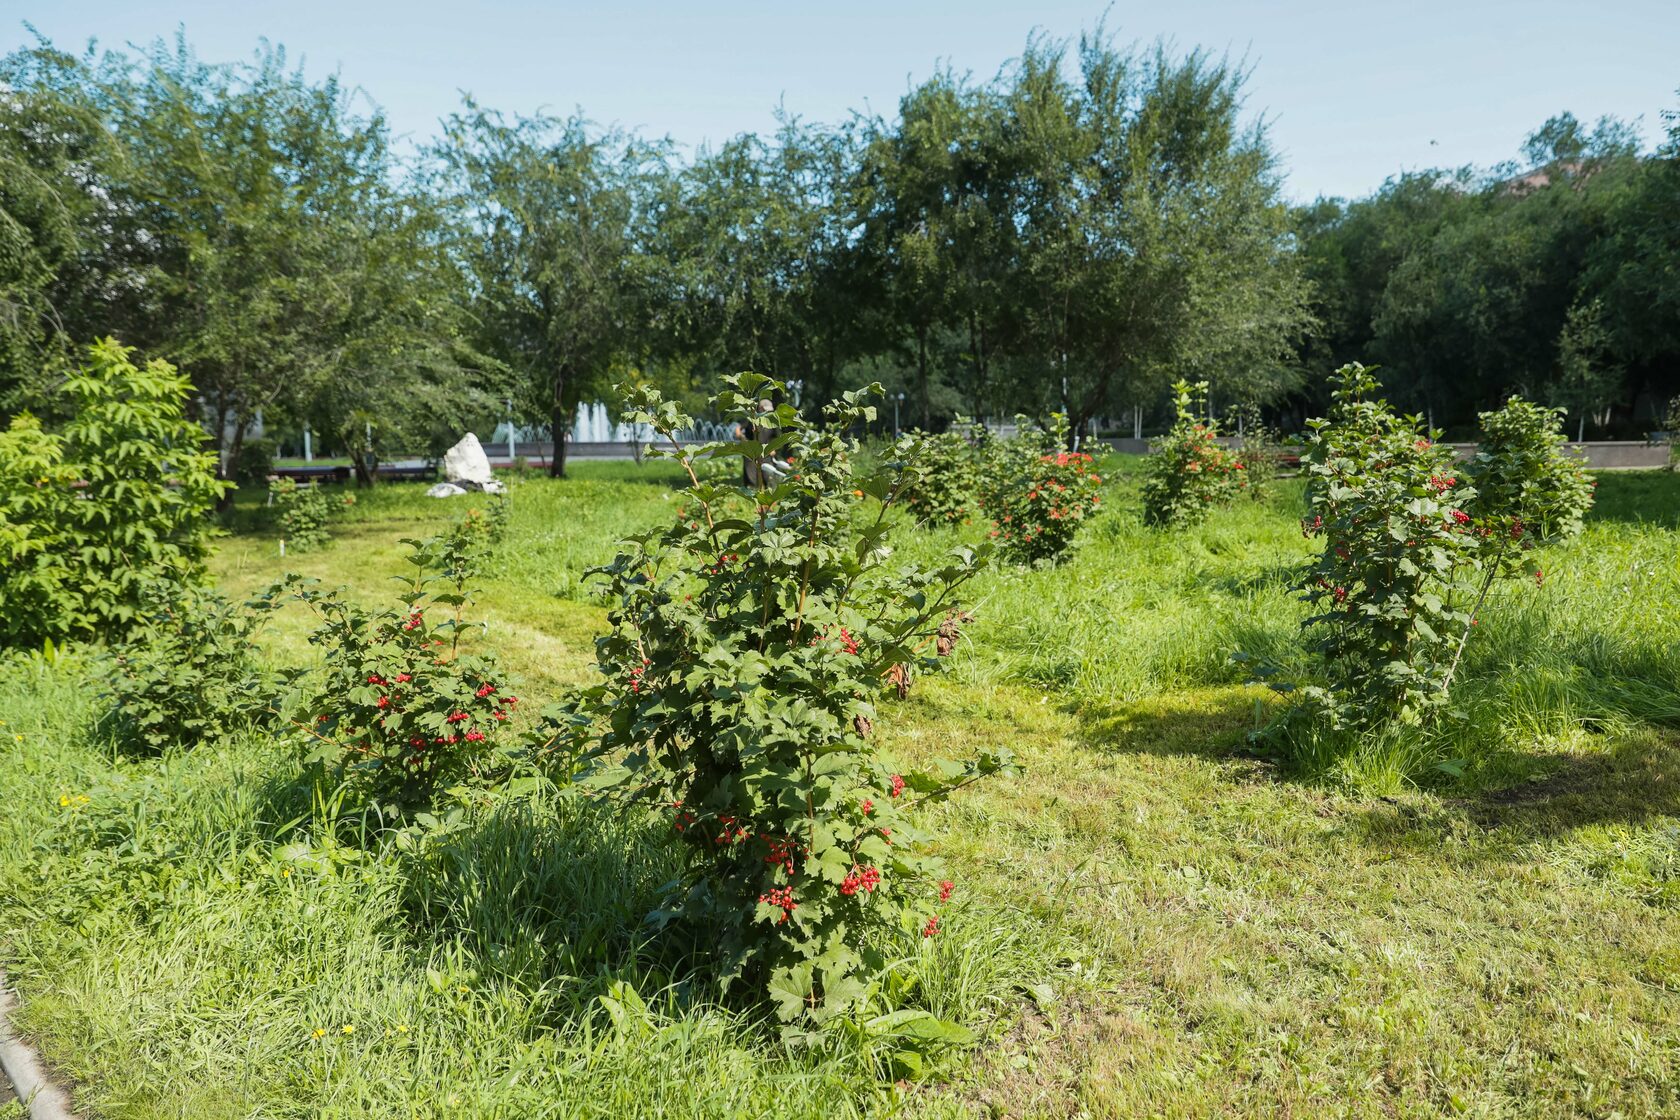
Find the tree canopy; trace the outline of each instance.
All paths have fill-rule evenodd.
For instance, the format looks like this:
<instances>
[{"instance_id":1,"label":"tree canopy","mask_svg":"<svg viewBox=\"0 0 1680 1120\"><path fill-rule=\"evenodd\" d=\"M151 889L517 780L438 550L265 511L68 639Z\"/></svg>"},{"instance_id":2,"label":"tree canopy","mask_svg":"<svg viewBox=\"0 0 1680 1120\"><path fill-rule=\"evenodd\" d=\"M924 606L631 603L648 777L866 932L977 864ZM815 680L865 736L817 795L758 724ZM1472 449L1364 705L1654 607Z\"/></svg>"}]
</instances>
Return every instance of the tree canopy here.
<instances>
[{"instance_id":1,"label":"tree canopy","mask_svg":"<svg viewBox=\"0 0 1680 1120\"><path fill-rule=\"evenodd\" d=\"M1650 153L1629 124L1556 115L1525 141L1520 164L1401 174L1366 198L1287 206L1265 122L1246 108L1246 71L1216 55L1118 43L1101 28L1072 42L1036 37L991 80L942 69L908 90L893 112L821 126L783 112L775 129L683 155L671 142L593 125L582 115L505 114L469 98L411 158L396 155L380 111L336 76L314 81L266 44L243 64L206 64L180 38L137 51L71 56L42 41L0 60L0 410L53 417L55 394L80 346L106 335L176 364L191 381L195 414L233 457L260 414L271 433L313 432L353 458L365 482L393 452L430 452L505 412L560 435L615 383L649 383L694 404L720 373L755 369L787 384L797 406L879 379L913 425L936 430L958 415L1067 414L1076 438L1132 412L1163 418L1174 380L1208 381L1212 410L1264 405L1289 428L1325 405L1328 373L1351 360L1379 363L1394 400L1455 426L1517 391L1569 409L1580 431L1637 431L1680 391L1680 124Z\"/></svg>"}]
</instances>

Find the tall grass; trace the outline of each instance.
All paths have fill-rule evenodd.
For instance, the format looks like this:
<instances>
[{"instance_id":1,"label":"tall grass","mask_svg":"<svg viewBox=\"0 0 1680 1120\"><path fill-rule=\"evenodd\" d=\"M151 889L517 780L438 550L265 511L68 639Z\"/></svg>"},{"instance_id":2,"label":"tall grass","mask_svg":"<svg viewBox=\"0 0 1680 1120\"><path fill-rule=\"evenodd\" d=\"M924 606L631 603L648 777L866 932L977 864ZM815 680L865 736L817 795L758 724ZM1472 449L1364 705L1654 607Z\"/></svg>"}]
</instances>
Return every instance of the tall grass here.
<instances>
[{"instance_id":1,"label":"tall grass","mask_svg":"<svg viewBox=\"0 0 1680 1120\"><path fill-rule=\"evenodd\" d=\"M95 1115L116 1117L607 1116L1422 1114L1664 1115L1680 1108L1680 865L1674 857L1680 677L1680 478L1606 475L1586 535L1546 560L1547 585L1500 588L1471 644L1453 718L1431 733L1324 747L1286 774L1242 755L1242 733L1277 706L1228 656L1238 649L1298 668L1300 606L1289 588L1310 547L1295 526L1298 490L1224 510L1188 533L1144 530L1123 472L1073 560L1057 570L994 569L977 583L980 612L945 681L926 680L878 721L882 742L909 758L964 754L1002 740L1016 747L1027 773L967 790L935 815L959 888L944 935L904 956L881 1005L924 1007L980 1031L983 1044L939 1058L924 1081L897 1085L891 1038L865 1024L814 1049L784 1049L760 1012L719 994L695 934L656 936L642 921L682 856L657 824L561 792L479 806L453 831L419 847L345 845L317 823L290 744L257 735L143 761L116 754L93 730L100 703L79 660L8 659L0 687L0 960L27 998L21 1021ZM581 464L573 482L526 481L480 599L494 641L525 678L531 708L587 672L603 612L579 577L624 534L671 515L660 465ZM431 532L466 508L390 486L359 501L327 550L291 562L371 599L399 567L397 538ZM237 594L284 570L259 511L247 508L215 561L221 583ZM984 525L926 532L899 525L893 546L919 555L982 539ZM303 619L276 626L271 657L304 665L314 656Z\"/></svg>"}]
</instances>

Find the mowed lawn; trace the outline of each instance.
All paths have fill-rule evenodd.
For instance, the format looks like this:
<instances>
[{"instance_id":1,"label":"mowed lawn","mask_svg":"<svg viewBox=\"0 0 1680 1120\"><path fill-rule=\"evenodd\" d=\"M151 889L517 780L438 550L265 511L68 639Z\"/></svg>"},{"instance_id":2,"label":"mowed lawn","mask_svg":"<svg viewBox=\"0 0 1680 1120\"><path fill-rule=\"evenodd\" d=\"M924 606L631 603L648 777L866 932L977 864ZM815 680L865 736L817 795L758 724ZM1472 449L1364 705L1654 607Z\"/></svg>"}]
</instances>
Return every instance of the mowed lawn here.
<instances>
[{"instance_id":1,"label":"mowed lawn","mask_svg":"<svg viewBox=\"0 0 1680 1120\"><path fill-rule=\"evenodd\" d=\"M900 965L898 1000L968 1024L981 1038L910 1077L866 1025L817 1050L785 1051L760 1013L719 997L679 944L647 938L640 925L674 861L664 826L555 796L496 804L436 851L369 853L316 834L291 743L259 735L160 760L114 757L93 726L100 707L85 654L7 661L0 692L0 962L25 1000L19 1019L92 1117L1164 1116L1673 1116L1680 1107L1680 475L1606 473L1585 535L1546 558L1546 584L1502 587L1484 611L1452 717L1439 734L1305 767L1266 756L1247 742L1279 702L1229 656L1238 649L1289 668L1300 663L1294 571L1313 549L1298 529L1298 483L1173 534L1140 526L1128 462L1113 461L1101 513L1061 570L994 569L975 585L977 621L944 678L922 679L906 702L883 704L876 738L902 758L964 757L993 744L1013 747L1024 772L969 788L935 814L958 891L943 934ZM668 466L578 463L573 480L516 482L511 529L479 594L478 614L531 712L588 677L605 612L583 575L622 535L671 516L674 478ZM211 565L224 593L243 597L292 569L375 600L395 589L405 538L435 532L472 505L396 485L360 496L326 550L281 560L264 508L244 499ZM277 663L309 662L308 620L288 610L264 639ZM894 534L901 555L926 556L985 534L979 525Z\"/></svg>"}]
</instances>

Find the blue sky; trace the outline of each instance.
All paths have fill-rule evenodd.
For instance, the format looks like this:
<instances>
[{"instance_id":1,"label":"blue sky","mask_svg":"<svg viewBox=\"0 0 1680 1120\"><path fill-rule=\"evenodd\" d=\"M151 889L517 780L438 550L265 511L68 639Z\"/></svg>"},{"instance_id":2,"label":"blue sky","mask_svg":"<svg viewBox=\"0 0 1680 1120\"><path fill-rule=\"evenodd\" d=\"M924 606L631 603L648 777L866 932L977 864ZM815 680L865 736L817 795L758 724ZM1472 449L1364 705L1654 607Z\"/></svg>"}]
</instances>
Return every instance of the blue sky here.
<instances>
[{"instance_id":1,"label":"blue sky","mask_svg":"<svg viewBox=\"0 0 1680 1120\"><path fill-rule=\"evenodd\" d=\"M1514 159L1523 136L1555 112L1640 118L1647 144L1661 133L1660 110L1680 107L1680 0L1608 0L1602 3L1490 0L1400 3L1204 0L1141 4L899 2L567 3L311 0L256 4L227 0L5 0L0 50L28 43L25 20L62 47L79 49L91 35L113 47L170 35L181 25L204 59L246 58L260 36L282 44L316 76L335 70L384 107L397 133L424 140L467 89L489 106L515 111L583 109L589 117L692 145L770 126L777 103L810 120L839 121L853 108L891 114L899 95L941 62L984 78L1020 51L1031 30L1071 37L1104 17L1121 39L1169 40L1246 58L1250 66L1249 110L1269 117L1291 198L1364 194L1400 170Z\"/></svg>"}]
</instances>

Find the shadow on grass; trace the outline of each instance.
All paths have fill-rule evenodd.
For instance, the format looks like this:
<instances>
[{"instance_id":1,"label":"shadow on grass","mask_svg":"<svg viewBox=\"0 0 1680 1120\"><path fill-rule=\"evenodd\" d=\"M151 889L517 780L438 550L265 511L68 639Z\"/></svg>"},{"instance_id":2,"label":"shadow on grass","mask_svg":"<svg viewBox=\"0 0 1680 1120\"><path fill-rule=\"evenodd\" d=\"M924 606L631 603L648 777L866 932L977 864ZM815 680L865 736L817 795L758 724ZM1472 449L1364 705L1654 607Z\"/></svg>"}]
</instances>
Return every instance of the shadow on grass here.
<instances>
[{"instance_id":1,"label":"shadow on grass","mask_svg":"<svg viewBox=\"0 0 1680 1120\"><path fill-rule=\"evenodd\" d=\"M1292 589L1300 580L1307 565L1300 562L1278 562L1243 573L1219 576L1208 579L1205 583L1226 594L1245 597L1264 591Z\"/></svg>"},{"instance_id":2,"label":"shadow on grass","mask_svg":"<svg viewBox=\"0 0 1680 1120\"><path fill-rule=\"evenodd\" d=\"M631 459L569 459L567 463L567 476L563 479L552 479L545 471L533 471L522 477L534 480L538 478L561 485L571 482L614 483L636 483L670 489L687 487L687 476L678 464L663 458L650 458L639 465ZM720 480L726 483L737 476L732 475Z\"/></svg>"},{"instance_id":3,"label":"shadow on grass","mask_svg":"<svg viewBox=\"0 0 1680 1120\"><path fill-rule=\"evenodd\" d=\"M1192 756L1211 758L1252 755L1247 740L1248 732L1257 725L1257 703L1262 723L1275 699L1263 689L1247 686L1228 686L1187 690L1106 708L1083 707L1080 711L1085 740L1094 747L1135 754Z\"/></svg>"},{"instance_id":4,"label":"shadow on grass","mask_svg":"<svg viewBox=\"0 0 1680 1120\"><path fill-rule=\"evenodd\" d=\"M1680 473L1656 470L1603 472L1596 475L1597 486L1594 505L1588 516L1589 520L1626 522L1672 528L1680 526Z\"/></svg>"},{"instance_id":5,"label":"shadow on grass","mask_svg":"<svg viewBox=\"0 0 1680 1120\"><path fill-rule=\"evenodd\" d=\"M623 814L576 796L564 796L506 804L456 832L436 839L404 855L405 905L417 934L426 943L454 943L481 974L500 976L534 992L556 982L586 979L589 999L614 978L643 974L659 964L671 965L687 954L669 929L654 944L644 918L659 902L660 888L678 875L681 854L650 819Z\"/></svg>"},{"instance_id":6,"label":"shadow on grass","mask_svg":"<svg viewBox=\"0 0 1680 1120\"><path fill-rule=\"evenodd\" d=\"M1394 853L1438 851L1446 839L1475 840L1456 849L1462 859L1517 858L1528 844L1559 839L1585 827L1614 824L1635 825L1680 816L1680 742L1669 736L1650 734L1625 739L1599 754L1569 756L1540 778L1463 797L1445 797L1432 806L1389 798L1364 806L1342 834Z\"/></svg>"}]
</instances>

